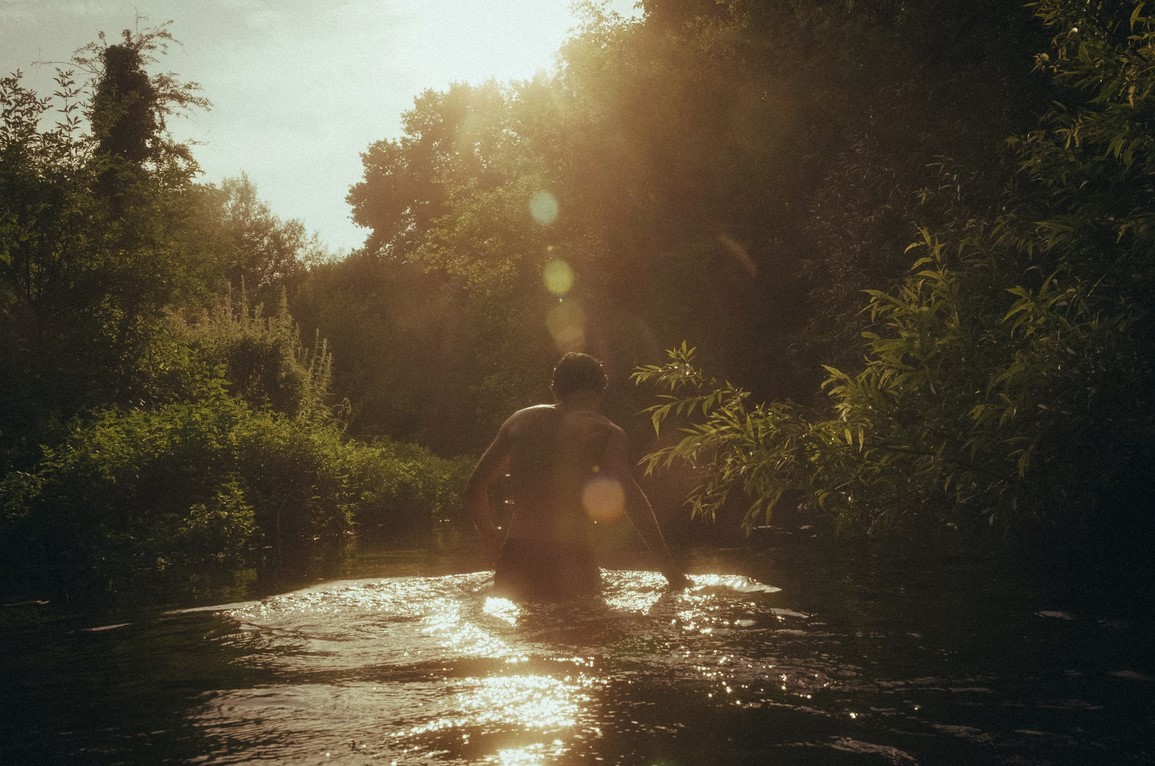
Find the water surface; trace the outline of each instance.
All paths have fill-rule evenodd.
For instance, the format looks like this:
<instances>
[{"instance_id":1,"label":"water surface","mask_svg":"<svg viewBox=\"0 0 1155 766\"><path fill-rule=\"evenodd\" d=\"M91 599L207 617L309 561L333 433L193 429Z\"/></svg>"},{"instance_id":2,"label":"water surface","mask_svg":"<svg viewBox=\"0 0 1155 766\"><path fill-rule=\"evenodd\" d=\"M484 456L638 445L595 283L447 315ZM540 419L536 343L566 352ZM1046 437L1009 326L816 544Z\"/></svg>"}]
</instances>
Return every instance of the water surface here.
<instances>
[{"instance_id":1,"label":"water surface","mask_svg":"<svg viewBox=\"0 0 1155 766\"><path fill-rule=\"evenodd\" d=\"M1155 683L1150 618L1143 611L1076 594L1042 594L972 565L924 566L829 554L811 540L794 540L764 554L736 551L697 555L691 590L670 594L656 572L608 569L603 597L564 605L516 605L492 595L488 572L456 571L451 559L432 563L419 552L366 554L334 578L256 600L143 613L51 615L43 609L6 622L4 646L2 763L123 763L676 764L1154 763Z\"/></svg>"}]
</instances>

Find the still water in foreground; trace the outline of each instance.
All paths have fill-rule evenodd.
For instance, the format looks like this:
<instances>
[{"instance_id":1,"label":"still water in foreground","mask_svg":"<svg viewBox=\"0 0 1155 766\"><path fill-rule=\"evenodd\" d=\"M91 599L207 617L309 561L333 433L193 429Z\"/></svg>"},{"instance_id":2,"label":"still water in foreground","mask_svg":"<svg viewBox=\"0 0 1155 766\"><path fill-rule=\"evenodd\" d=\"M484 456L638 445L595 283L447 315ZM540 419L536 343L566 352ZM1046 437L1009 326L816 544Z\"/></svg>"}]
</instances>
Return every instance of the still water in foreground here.
<instances>
[{"instance_id":1,"label":"still water in foreground","mask_svg":"<svg viewBox=\"0 0 1155 766\"><path fill-rule=\"evenodd\" d=\"M1155 763L1155 657L1150 615L1121 601L1040 593L972 563L936 567L824 552L816 540L786 539L770 553L701 553L693 562L693 588L670 594L654 572L607 570L604 598L568 605L518 605L490 596L490 577L449 561L423 567L421 552L366 555L346 567L340 577L253 601L111 617L91 613L6 619L0 680L0 763L383 764L933 764L942 763L1075 764Z\"/></svg>"}]
</instances>

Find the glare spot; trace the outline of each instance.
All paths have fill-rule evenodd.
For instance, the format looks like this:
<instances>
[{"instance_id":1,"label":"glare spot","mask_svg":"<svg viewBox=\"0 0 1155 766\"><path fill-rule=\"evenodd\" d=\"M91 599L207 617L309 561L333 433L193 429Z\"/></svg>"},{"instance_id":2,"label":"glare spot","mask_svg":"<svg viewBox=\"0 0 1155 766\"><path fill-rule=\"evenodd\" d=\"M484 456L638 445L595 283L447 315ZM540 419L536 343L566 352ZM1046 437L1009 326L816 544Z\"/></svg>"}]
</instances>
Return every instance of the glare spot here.
<instances>
[{"instance_id":1,"label":"glare spot","mask_svg":"<svg viewBox=\"0 0 1155 766\"><path fill-rule=\"evenodd\" d=\"M476 712L477 723L500 723L517 726L522 729L555 730L573 726L583 704L588 701L588 695L581 690L581 682L534 675L485 677L467 697L463 706Z\"/></svg>"},{"instance_id":2,"label":"glare spot","mask_svg":"<svg viewBox=\"0 0 1155 766\"><path fill-rule=\"evenodd\" d=\"M658 572L630 572L630 575L642 586L634 588L610 588L605 595L606 604L616 610L641 614L649 614L651 610L658 602L664 592L665 580Z\"/></svg>"},{"instance_id":3,"label":"glare spot","mask_svg":"<svg viewBox=\"0 0 1155 766\"><path fill-rule=\"evenodd\" d=\"M461 652L478 656L509 659L518 656L512 647L499 637L465 619L459 606L444 602L444 608L431 607L424 623L429 634L438 636L448 647ZM516 612L512 617L516 619Z\"/></svg>"},{"instance_id":4,"label":"glare spot","mask_svg":"<svg viewBox=\"0 0 1155 766\"><path fill-rule=\"evenodd\" d=\"M550 225L557 219L559 210L558 200L552 193L543 190L533 193L529 203L529 208L532 219L537 223L543 225Z\"/></svg>"},{"instance_id":5,"label":"glare spot","mask_svg":"<svg viewBox=\"0 0 1155 766\"><path fill-rule=\"evenodd\" d=\"M692 577L693 585L734 591L752 593L756 592L775 593L781 591L778 587L760 583L749 578L737 575L703 574ZM791 616L806 617L810 616L791 611Z\"/></svg>"},{"instance_id":6,"label":"glare spot","mask_svg":"<svg viewBox=\"0 0 1155 766\"><path fill-rule=\"evenodd\" d=\"M573 270L566 261L559 259L553 259L547 263L543 269L542 276L546 289L552 294L560 297L565 295L571 290L574 280Z\"/></svg>"},{"instance_id":7,"label":"glare spot","mask_svg":"<svg viewBox=\"0 0 1155 766\"><path fill-rule=\"evenodd\" d=\"M596 522L611 522L621 517L625 510L625 493L621 483L614 479L600 476L587 481L582 493L582 505L587 515Z\"/></svg>"},{"instance_id":8,"label":"glare spot","mask_svg":"<svg viewBox=\"0 0 1155 766\"><path fill-rule=\"evenodd\" d=\"M520 612L520 607L515 603L509 599L501 597L487 597L482 608L485 613L500 619L511 625L515 625Z\"/></svg>"},{"instance_id":9,"label":"glare spot","mask_svg":"<svg viewBox=\"0 0 1155 766\"><path fill-rule=\"evenodd\" d=\"M585 316L580 304L572 300L559 303L548 311L546 318L547 326L559 350L563 352L580 350L584 346L585 334Z\"/></svg>"},{"instance_id":10,"label":"glare spot","mask_svg":"<svg viewBox=\"0 0 1155 766\"><path fill-rule=\"evenodd\" d=\"M546 743L537 743L521 748L500 750L495 754L486 758L485 763L492 763L501 766L539 766L550 762L564 754L565 748L555 739L552 748L547 749Z\"/></svg>"}]
</instances>

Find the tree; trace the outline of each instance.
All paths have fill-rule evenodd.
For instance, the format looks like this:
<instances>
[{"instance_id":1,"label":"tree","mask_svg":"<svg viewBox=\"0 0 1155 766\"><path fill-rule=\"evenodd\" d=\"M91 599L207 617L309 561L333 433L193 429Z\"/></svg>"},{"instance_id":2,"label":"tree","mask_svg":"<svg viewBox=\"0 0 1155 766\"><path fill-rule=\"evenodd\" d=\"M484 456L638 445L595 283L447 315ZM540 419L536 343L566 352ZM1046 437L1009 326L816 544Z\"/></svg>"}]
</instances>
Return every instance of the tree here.
<instances>
[{"instance_id":1,"label":"tree","mask_svg":"<svg viewBox=\"0 0 1155 766\"><path fill-rule=\"evenodd\" d=\"M0 591L19 597L107 595L111 589L138 595L149 585L207 585L243 566L316 554L318 545L339 546L352 532L356 507L375 528L392 529L430 523L459 492L462 466L384 441L370 447L348 441L329 393L332 358L323 339L307 345L288 310L287 295L319 248L298 222L278 220L245 177L214 187L194 183L192 154L166 136L163 119L176 106L204 103L173 75L149 75L146 66L171 38L164 29L125 35L119 45L94 44L77 57L93 74L89 133L81 116L85 90L63 71L55 101L23 89L18 75L0 80L0 556L9 564L0 580Z\"/></svg>"},{"instance_id":2,"label":"tree","mask_svg":"<svg viewBox=\"0 0 1155 766\"><path fill-rule=\"evenodd\" d=\"M705 461L706 475L693 500L699 512L715 510L730 491L750 498L748 525L763 521L788 496L831 519L842 531L882 535L953 531L1019 540L1063 558L1078 551L1107 563L1145 555L1155 529L1141 502L1151 479L1155 439L1150 298L1154 275L1151 262L1150 120L1155 68L1149 65L1155 37L1155 21L1134 10L1049 0L1038 5L1039 15L1055 33L1052 51L1038 57L1062 95L1036 128L1016 141L1018 171L989 218L954 219L940 234L926 230L911 249L918 257L898 287L870 291L867 355L858 373L827 367L827 407L813 412L785 402L758 405L741 389L705 378L687 348L675 350L667 364L639 368L637 380L659 382L671 397L651 410L656 428L675 416L698 412L704 416L683 441L649 456L652 468L680 459Z\"/></svg>"},{"instance_id":3,"label":"tree","mask_svg":"<svg viewBox=\"0 0 1155 766\"><path fill-rule=\"evenodd\" d=\"M351 289L345 300L363 319L349 324L336 317L318 327L335 345L337 386L353 399L354 428L399 427L448 453L480 445L497 415L527 393L525 360L554 355L544 319L551 298L540 282L543 265L549 261L554 224L535 221L530 206L535 194L551 187L544 161L526 146L528 136L519 120L549 119L532 111L517 97L536 86L525 84L504 88L492 82L481 86L455 85L444 93L425 92L405 118L406 133L400 140L379 142L364 155L365 177L349 193L355 220L371 229L365 252L351 257L346 265L325 270L326 288ZM318 310L302 309L304 319L321 314L320 300L312 303ZM332 272L358 273L356 285ZM367 291L378 304L366 305Z\"/></svg>"},{"instance_id":4,"label":"tree","mask_svg":"<svg viewBox=\"0 0 1155 766\"><path fill-rule=\"evenodd\" d=\"M258 198L256 187L244 173L236 178L225 179L213 195L215 206L213 217L219 221L224 274L235 293L246 291L255 300L262 300L273 306L284 289L309 266L320 262L328 256L316 234L310 235L299 220L280 220L267 204Z\"/></svg>"},{"instance_id":5,"label":"tree","mask_svg":"<svg viewBox=\"0 0 1155 766\"><path fill-rule=\"evenodd\" d=\"M123 196L139 177L133 177L148 164L158 179L173 173L172 181L182 185L197 168L188 147L172 141L166 130L166 117L195 108L208 108L208 100L200 96L199 84L180 80L172 73L148 74L146 67L157 62L175 40L166 25L136 31L122 30L120 44L109 44L102 31L96 41L76 52L73 63L93 76L95 83L88 114L96 144L94 158L99 166L100 188L116 206L123 204Z\"/></svg>"},{"instance_id":6,"label":"tree","mask_svg":"<svg viewBox=\"0 0 1155 766\"><path fill-rule=\"evenodd\" d=\"M150 75L143 69L172 37L163 27L136 34L126 31L120 46L93 44L76 55L77 64L92 73L90 119L93 133L86 133L80 114L85 88L70 70L58 73L57 122L47 118L54 103L24 89L17 75L0 81L0 100L5 105L0 133L0 223L4 233L0 277L3 298L2 333L5 441L26 458L41 437L83 409L99 403L130 401L139 394L133 372L146 357L160 318L175 299L195 293L201 284L200 263L189 258L176 234L188 223L185 202L195 167L186 148L176 145L164 131L164 116L176 109L204 105L194 86L167 75Z\"/></svg>"}]
</instances>

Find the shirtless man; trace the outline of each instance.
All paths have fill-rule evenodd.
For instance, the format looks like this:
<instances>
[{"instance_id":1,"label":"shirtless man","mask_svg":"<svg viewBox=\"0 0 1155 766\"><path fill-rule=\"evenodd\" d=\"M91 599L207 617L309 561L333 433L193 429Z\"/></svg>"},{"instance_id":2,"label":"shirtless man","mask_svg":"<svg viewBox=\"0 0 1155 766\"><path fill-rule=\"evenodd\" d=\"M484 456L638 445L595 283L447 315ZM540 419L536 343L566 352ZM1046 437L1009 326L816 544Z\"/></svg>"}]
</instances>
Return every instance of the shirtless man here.
<instances>
[{"instance_id":1,"label":"shirtless man","mask_svg":"<svg viewBox=\"0 0 1155 766\"><path fill-rule=\"evenodd\" d=\"M594 554L592 523L615 519L625 512L659 563L660 569L672 588L686 587L687 579L673 561L648 500L632 476L625 431L597 412L607 381L600 362L587 354L568 353L555 366L551 388L557 403L524 408L508 418L480 460L468 482L464 497L465 508L472 516L495 565L495 591L512 598L557 600L596 592L600 584L600 572ZM488 493L491 485L507 472L511 478L509 493L514 508L505 537L502 541Z\"/></svg>"}]
</instances>

